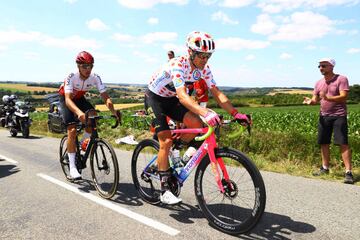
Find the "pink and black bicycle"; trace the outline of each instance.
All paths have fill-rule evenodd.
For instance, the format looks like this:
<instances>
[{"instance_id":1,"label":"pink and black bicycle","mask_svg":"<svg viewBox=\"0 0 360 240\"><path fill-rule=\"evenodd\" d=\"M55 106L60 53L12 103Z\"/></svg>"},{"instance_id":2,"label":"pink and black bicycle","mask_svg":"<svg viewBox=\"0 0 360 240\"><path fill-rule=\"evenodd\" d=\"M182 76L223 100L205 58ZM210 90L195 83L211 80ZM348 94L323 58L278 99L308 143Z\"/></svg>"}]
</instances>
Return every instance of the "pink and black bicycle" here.
<instances>
[{"instance_id":1,"label":"pink and black bicycle","mask_svg":"<svg viewBox=\"0 0 360 240\"><path fill-rule=\"evenodd\" d=\"M261 175L255 164L243 153L235 149L225 147L219 148L216 142L216 138L213 127L207 127L198 129L180 129L170 130L174 134L196 133L205 135L196 137L196 141L204 141L186 164L185 166L172 166L172 177L170 181L171 191L177 196L180 194L181 188L193 169L197 168L195 173L194 188L196 198L201 209L211 226L226 233L235 235L246 232L253 228L259 221L264 211L266 202L266 195L265 186ZM134 184L141 198L145 201L152 204L160 204L160 180L156 164L159 147L159 143L153 139L147 139L140 142L135 149L132 158L132 176ZM224 121L224 124L229 124L233 121Z\"/></svg>"}]
</instances>

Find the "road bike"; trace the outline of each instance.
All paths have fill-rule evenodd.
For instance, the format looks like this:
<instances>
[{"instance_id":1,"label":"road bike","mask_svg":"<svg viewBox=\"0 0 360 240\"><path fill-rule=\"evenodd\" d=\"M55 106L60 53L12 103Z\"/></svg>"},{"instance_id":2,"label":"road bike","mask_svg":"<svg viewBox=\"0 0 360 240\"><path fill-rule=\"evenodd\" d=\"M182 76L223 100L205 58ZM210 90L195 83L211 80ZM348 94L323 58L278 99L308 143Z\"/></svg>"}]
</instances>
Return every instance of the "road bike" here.
<instances>
[{"instance_id":1,"label":"road bike","mask_svg":"<svg viewBox=\"0 0 360 240\"><path fill-rule=\"evenodd\" d=\"M196 168L194 184L195 195L199 206L211 226L223 232L235 235L246 232L253 228L259 221L264 211L266 202L266 195L265 186L261 175L255 164L243 153L235 149L217 146L215 133L213 127L208 126L203 128L185 129L179 129L171 130L172 135L190 133L205 134L194 139L203 142L187 163L183 166L171 166L172 176L169 181L170 189L174 195L179 196L182 186L192 171ZM159 147L159 143L153 139L145 139L138 144L133 153L132 160L132 176L134 184L141 198L145 201L152 204L160 204L160 178L158 173L156 164ZM232 123L234 121L224 121L223 125ZM250 125L248 125L248 130L250 133ZM177 145L175 140L173 148Z\"/></svg>"},{"instance_id":2,"label":"road bike","mask_svg":"<svg viewBox=\"0 0 360 240\"><path fill-rule=\"evenodd\" d=\"M77 124L76 145L76 166L79 173L86 168L86 163L89 156L90 158L90 163L92 180L95 187L100 196L107 199L113 197L117 190L119 178L119 170L117 158L113 147L105 140L99 137L97 129L97 120L101 119L116 118L116 123L111 127L115 129L119 123L116 116L90 116L89 113L95 110L88 110L85 114L85 123L91 122L89 125L92 130L89 142L85 151L82 150L78 139L78 136L82 129L87 126L83 124ZM70 177L69 164L69 160L67 152L67 144L68 136L66 135L60 140L60 164L67 180L72 181L74 180Z\"/></svg>"}]
</instances>

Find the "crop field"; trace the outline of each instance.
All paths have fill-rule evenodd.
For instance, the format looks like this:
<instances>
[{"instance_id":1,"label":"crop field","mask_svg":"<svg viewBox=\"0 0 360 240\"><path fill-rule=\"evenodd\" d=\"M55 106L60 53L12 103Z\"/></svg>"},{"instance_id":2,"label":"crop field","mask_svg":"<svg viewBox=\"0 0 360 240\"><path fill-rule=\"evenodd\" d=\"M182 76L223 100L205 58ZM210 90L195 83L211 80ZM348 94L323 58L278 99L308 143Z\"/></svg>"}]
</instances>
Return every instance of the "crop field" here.
<instances>
[{"instance_id":1,"label":"crop field","mask_svg":"<svg viewBox=\"0 0 360 240\"><path fill-rule=\"evenodd\" d=\"M44 91L49 92L58 91L58 89L56 88L42 87L28 86L25 84L19 84L9 83L11 84L5 83L0 83L0 89L15 91L28 92L28 91L32 92L37 91Z\"/></svg>"}]
</instances>

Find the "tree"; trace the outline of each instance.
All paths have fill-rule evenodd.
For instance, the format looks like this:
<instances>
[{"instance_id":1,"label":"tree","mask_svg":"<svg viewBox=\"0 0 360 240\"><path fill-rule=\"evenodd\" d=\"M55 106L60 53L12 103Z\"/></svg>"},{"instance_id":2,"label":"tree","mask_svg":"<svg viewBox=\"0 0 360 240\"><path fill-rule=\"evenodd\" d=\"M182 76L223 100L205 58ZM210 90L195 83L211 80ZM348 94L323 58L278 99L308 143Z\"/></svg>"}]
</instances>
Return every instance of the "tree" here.
<instances>
[{"instance_id":1,"label":"tree","mask_svg":"<svg viewBox=\"0 0 360 240\"><path fill-rule=\"evenodd\" d=\"M349 97L348 95L348 100L355 102L360 103L360 85L356 84L352 86L350 86Z\"/></svg>"}]
</instances>

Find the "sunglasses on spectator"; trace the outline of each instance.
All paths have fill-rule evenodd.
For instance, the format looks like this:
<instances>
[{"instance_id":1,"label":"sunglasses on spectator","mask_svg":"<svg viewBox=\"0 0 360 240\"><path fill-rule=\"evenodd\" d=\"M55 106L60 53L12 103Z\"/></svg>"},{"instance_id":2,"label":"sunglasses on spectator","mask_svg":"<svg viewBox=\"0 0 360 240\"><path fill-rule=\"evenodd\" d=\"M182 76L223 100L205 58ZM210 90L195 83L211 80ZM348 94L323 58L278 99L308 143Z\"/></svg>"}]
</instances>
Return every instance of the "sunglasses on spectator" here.
<instances>
[{"instance_id":1,"label":"sunglasses on spectator","mask_svg":"<svg viewBox=\"0 0 360 240\"><path fill-rule=\"evenodd\" d=\"M322 64L317 67L319 68L325 68L329 65L323 64Z\"/></svg>"},{"instance_id":2,"label":"sunglasses on spectator","mask_svg":"<svg viewBox=\"0 0 360 240\"><path fill-rule=\"evenodd\" d=\"M79 66L84 69L92 69L93 68L93 64L80 64Z\"/></svg>"},{"instance_id":3,"label":"sunglasses on spectator","mask_svg":"<svg viewBox=\"0 0 360 240\"><path fill-rule=\"evenodd\" d=\"M201 59L209 59L211 57L212 53L197 52L196 51L196 55Z\"/></svg>"}]
</instances>

